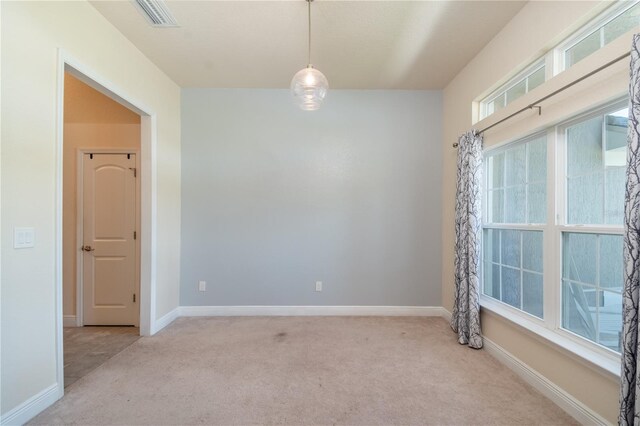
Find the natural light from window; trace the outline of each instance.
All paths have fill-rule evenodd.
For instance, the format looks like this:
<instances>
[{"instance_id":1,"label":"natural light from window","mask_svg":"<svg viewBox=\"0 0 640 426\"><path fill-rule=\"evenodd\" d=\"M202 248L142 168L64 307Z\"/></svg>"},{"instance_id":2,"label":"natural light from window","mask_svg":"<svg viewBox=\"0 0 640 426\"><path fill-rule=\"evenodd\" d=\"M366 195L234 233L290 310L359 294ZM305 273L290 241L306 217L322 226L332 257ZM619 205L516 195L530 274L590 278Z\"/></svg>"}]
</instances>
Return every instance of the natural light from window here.
<instances>
[{"instance_id":1,"label":"natural light from window","mask_svg":"<svg viewBox=\"0 0 640 426\"><path fill-rule=\"evenodd\" d=\"M627 9L617 10L613 8L611 16L605 18L603 22L593 31L579 38L564 49L564 70L575 64L586 57L640 24L640 4L636 3L635 5Z\"/></svg>"},{"instance_id":2,"label":"natural light from window","mask_svg":"<svg viewBox=\"0 0 640 426\"><path fill-rule=\"evenodd\" d=\"M622 243L626 165L628 109L621 102L574 119L544 132L489 151L485 155L483 247L483 294L515 310L510 312L538 321L548 329L580 337L600 346L619 353L622 327L622 302L623 272ZM561 165L556 176L546 165L551 157ZM559 303L550 298L545 302L546 291L560 295ZM548 223L547 208L560 214ZM556 182L550 181L555 175Z\"/></svg>"},{"instance_id":3,"label":"natural light from window","mask_svg":"<svg viewBox=\"0 0 640 426\"><path fill-rule=\"evenodd\" d=\"M542 84L548 79L569 68L624 34L640 26L640 2L636 0L630 1L620 0L615 2L603 12L555 47L547 52L544 57L538 59L524 68L514 73L513 77L486 96L479 103L479 121L497 112Z\"/></svg>"}]
</instances>

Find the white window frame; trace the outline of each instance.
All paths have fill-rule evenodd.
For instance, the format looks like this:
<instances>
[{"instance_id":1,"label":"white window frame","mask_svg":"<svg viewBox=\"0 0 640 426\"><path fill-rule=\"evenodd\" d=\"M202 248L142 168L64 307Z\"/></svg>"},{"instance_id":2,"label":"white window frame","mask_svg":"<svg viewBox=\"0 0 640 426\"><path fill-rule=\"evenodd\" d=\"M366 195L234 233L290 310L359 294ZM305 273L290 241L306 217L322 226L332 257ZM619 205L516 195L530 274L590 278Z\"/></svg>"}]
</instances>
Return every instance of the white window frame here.
<instances>
[{"instance_id":1,"label":"white window frame","mask_svg":"<svg viewBox=\"0 0 640 426\"><path fill-rule=\"evenodd\" d=\"M543 231L543 320L537 317L484 294L484 284L483 280L484 252L481 258L481 280L480 303L482 308L513 322L534 334L554 343L581 359L586 360L613 375L620 376L620 354L563 328L562 327L562 233L567 232L622 235L622 226L614 225L584 225L566 224L566 129L578 122L627 106L628 100L624 98L597 107L543 131L487 148L483 151L484 159L547 133L547 224L506 224L483 223L482 229L512 229L538 231ZM483 184L483 217L487 217L488 162L485 160Z\"/></svg>"},{"instance_id":2,"label":"white window frame","mask_svg":"<svg viewBox=\"0 0 640 426\"><path fill-rule=\"evenodd\" d=\"M527 81L524 95L529 92L528 83L527 79L532 75L543 67L547 66L547 62L544 56L533 62L505 83L501 85L480 101L480 118L481 120L495 113L495 111L491 114L487 115L487 110L488 104L501 97L504 97L505 103L505 108L508 104L506 101L506 95L509 90L523 81ZM545 82L549 75L546 68L545 69Z\"/></svg>"},{"instance_id":3,"label":"white window frame","mask_svg":"<svg viewBox=\"0 0 640 426\"><path fill-rule=\"evenodd\" d=\"M609 112L628 107L628 99L624 98L603 105L562 123L557 126L557 155L559 178L557 183L556 202L557 207L556 212L556 236L558 243L556 247L558 251L557 256L559 268L557 278L559 280L558 289L561 295L562 289L562 268L563 245L562 234L567 233L581 233L592 234L623 235L623 225L610 225L568 224L567 208L568 204L566 179L567 173L567 149L566 132L568 128L576 124L602 115ZM559 297L558 316L558 327L559 331L586 341L609 353L616 354L620 357L618 353L593 342L566 329L562 328L561 322L562 316L561 307L561 297Z\"/></svg>"},{"instance_id":4,"label":"white window frame","mask_svg":"<svg viewBox=\"0 0 640 426\"><path fill-rule=\"evenodd\" d=\"M554 67L554 75L555 75L567 69L565 59L567 51L594 33L601 30L607 24L638 4L640 0L619 0L599 14L588 23L570 36L553 49ZM605 45L601 35L601 44L600 49Z\"/></svg>"},{"instance_id":5,"label":"white window frame","mask_svg":"<svg viewBox=\"0 0 640 426\"><path fill-rule=\"evenodd\" d=\"M544 55L526 66L523 70L518 72L505 83L500 85L488 95L483 97L478 103L478 121L485 119L495 113L487 114L487 105L495 99L501 96L506 96L506 91L520 82L538 70L540 66L545 65L545 82L562 72L566 70L565 65L565 52L608 23L638 4L640 0L618 0L600 13L583 26L550 50ZM504 108L508 107L507 103ZM529 92L528 89L525 94Z\"/></svg>"}]
</instances>

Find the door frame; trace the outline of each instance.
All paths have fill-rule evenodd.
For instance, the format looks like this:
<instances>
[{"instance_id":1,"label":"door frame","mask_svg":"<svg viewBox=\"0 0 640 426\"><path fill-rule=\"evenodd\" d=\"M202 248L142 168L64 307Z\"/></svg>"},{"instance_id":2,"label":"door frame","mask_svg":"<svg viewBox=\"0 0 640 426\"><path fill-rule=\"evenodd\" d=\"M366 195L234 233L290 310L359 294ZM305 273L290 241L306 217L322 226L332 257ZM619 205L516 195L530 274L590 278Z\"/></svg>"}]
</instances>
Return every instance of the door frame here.
<instances>
[{"instance_id":1,"label":"door frame","mask_svg":"<svg viewBox=\"0 0 640 426\"><path fill-rule=\"evenodd\" d=\"M136 161L136 172L142 177L140 153L139 149L131 148L77 148L77 155L76 210L76 313L76 326L81 328L84 324L83 316L84 312L83 294L84 290L83 259L84 252L78 249L84 244L84 154L131 154L135 155ZM141 320L141 310L142 296L140 293L140 251L140 238L136 238L135 243L135 291L138 296L138 313L135 325L139 327ZM141 224L141 188L140 179L136 178L135 183L136 187L135 208L136 213L135 222L136 231L140 234Z\"/></svg>"},{"instance_id":2,"label":"door frame","mask_svg":"<svg viewBox=\"0 0 640 426\"><path fill-rule=\"evenodd\" d=\"M60 397L64 394L63 335L63 224L62 220L63 204L64 77L66 71L80 80L141 116L140 162L141 166L140 185L140 315L140 335L149 336L157 332L156 309L157 243L157 115L153 110L85 64L60 47L57 52L56 135L55 204L55 246L54 251L55 277L56 381L59 385Z\"/></svg>"}]
</instances>

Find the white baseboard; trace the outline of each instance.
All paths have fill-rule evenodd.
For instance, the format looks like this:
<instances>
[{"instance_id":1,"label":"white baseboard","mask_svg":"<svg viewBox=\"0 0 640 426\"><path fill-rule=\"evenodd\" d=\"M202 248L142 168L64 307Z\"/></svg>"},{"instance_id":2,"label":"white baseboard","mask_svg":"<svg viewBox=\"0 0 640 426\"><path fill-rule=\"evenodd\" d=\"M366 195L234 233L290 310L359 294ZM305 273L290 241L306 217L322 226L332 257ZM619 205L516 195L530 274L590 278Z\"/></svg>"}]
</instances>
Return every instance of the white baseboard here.
<instances>
[{"instance_id":1,"label":"white baseboard","mask_svg":"<svg viewBox=\"0 0 640 426\"><path fill-rule=\"evenodd\" d=\"M170 324L179 317L208 316L442 316L444 310L440 307L408 306L179 306L151 324L151 335L155 334Z\"/></svg>"},{"instance_id":2,"label":"white baseboard","mask_svg":"<svg viewBox=\"0 0 640 426\"><path fill-rule=\"evenodd\" d=\"M536 389L552 401L575 419L581 424L598 425L608 425L609 422L576 399L544 376L491 340L483 336L483 348L490 354L513 371L530 385Z\"/></svg>"},{"instance_id":3,"label":"white baseboard","mask_svg":"<svg viewBox=\"0 0 640 426\"><path fill-rule=\"evenodd\" d=\"M151 326L151 331L150 336L155 334L170 324L176 319L180 316L180 307L177 307L172 310L160 318L155 321Z\"/></svg>"},{"instance_id":4,"label":"white baseboard","mask_svg":"<svg viewBox=\"0 0 640 426\"><path fill-rule=\"evenodd\" d=\"M0 417L0 424L5 425L23 425L59 399L63 396L62 388L56 383L45 389L11 410Z\"/></svg>"},{"instance_id":5,"label":"white baseboard","mask_svg":"<svg viewBox=\"0 0 640 426\"><path fill-rule=\"evenodd\" d=\"M503 364L513 371L530 385L552 401L575 419L581 424L598 425L608 425L609 422L559 387L554 383L512 354L488 338L483 336L483 349ZM451 312L443 307L443 316L449 323L451 320Z\"/></svg>"},{"instance_id":6,"label":"white baseboard","mask_svg":"<svg viewBox=\"0 0 640 426\"><path fill-rule=\"evenodd\" d=\"M77 325L76 315L64 315L63 318L63 327L76 327Z\"/></svg>"},{"instance_id":7,"label":"white baseboard","mask_svg":"<svg viewBox=\"0 0 640 426\"><path fill-rule=\"evenodd\" d=\"M450 324L452 316L451 312L446 309L447 308L441 307L443 313L442 316L445 320L446 319Z\"/></svg>"},{"instance_id":8,"label":"white baseboard","mask_svg":"<svg viewBox=\"0 0 640 426\"><path fill-rule=\"evenodd\" d=\"M180 316L298 316L443 316L443 307L418 306L180 306Z\"/></svg>"}]
</instances>

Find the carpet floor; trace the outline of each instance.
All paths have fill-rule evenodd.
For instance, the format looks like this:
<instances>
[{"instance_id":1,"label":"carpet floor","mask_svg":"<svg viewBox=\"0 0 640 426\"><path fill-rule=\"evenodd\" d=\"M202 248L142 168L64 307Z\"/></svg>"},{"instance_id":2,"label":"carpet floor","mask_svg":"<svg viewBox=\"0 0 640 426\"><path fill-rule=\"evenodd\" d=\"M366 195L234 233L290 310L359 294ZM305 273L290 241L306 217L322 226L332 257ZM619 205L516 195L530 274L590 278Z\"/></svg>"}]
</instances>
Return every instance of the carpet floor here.
<instances>
[{"instance_id":1,"label":"carpet floor","mask_svg":"<svg viewBox=\"0 0 640 426\"><path fill-rule=\"evenodd\" d=\"M32 420L30 424L137 424L170 425L203 424L238 425L260 424L333 425L449 424L459 425L500 424L577 424L572 418L487 353L459 345L446 321L440 318L398 317L203 317L179 319L154 337L143 337L67 388L63 398Z\"/></svg>"}]
</instances>

